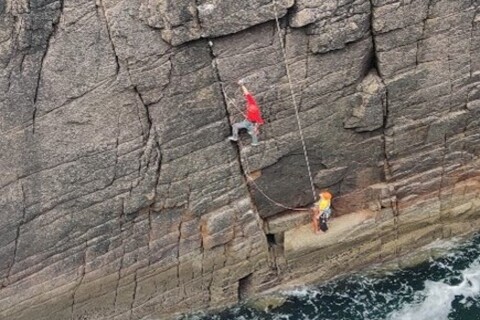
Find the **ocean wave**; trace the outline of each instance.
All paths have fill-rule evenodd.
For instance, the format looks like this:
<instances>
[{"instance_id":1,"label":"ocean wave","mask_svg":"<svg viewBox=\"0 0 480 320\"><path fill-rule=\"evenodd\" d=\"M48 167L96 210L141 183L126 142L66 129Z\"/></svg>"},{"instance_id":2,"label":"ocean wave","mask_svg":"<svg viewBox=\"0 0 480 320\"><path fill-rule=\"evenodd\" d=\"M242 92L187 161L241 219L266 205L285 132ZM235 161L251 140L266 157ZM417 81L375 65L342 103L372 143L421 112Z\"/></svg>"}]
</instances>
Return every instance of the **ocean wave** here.
<instances>
[{"instance_id":1,"label":"ocean wave","mask_svg":"<svg viewBox=\"0 0 480 320\"><path fill-rule=\"evenodd\" d=\"M283 304L272 310L258 310L246 304L241 304L214 315L204 316L197 320L345 320L471 320L480 320L480 235L461 243L454 241L439 241L429 246L426 250L439 250L440 256L435 255L428 261L414 267L392 270L381 273L364 272L338 278L317 286L300 287L295 289L281 292L286 298Z\"/></svg>"},{"instance_id":2,"label":"ocean wave","mask_svg":"<svg viewBox=\"0 0 480 320\"><path fill-rule=\"evenodd\" d=\"M455 299L460 299L458 303L465 304L469 301L468 298L477 298L480 294L480 260L477 259L470 267L461 272L462 281L456 285L451 285L442 281L437 281L425 280L425 289L415 293L414 303L405 304L399 311L394 311L386 318L389 320L448 320L449 315L452 311L452 304Z\"/></svg>"}]
</instances>

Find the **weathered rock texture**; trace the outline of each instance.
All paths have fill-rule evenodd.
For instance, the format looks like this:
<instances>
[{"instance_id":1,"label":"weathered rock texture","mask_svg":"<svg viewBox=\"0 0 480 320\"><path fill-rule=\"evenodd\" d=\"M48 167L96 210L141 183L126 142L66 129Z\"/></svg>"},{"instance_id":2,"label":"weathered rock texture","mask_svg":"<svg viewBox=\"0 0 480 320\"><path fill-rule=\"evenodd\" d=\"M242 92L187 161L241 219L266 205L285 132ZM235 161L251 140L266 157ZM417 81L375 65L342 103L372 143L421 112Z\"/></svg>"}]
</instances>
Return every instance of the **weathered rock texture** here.
<instances>
[{"instance_id":1,"label":"weathered rock texture","mask_svg":"<svg viewBox=\"0 0 480 320\"><path fill-rule=\"evenodd\" d=\"M166 318L174 313L221 307L278 285L310 282L375 261L390 259L434 239L469 232L480 226L480 1L476 0L222 0L0 0L0 319L139 319ZM336 215L361 214L347 234L298 246L297 227L308 222L308 214L289 212L266 199L262 193L290 207L310 205L313 201L282 50L284 46L316 188L330 188L336 196L334 204ZM266 121L261 134L261 146L252 148L247 137L238 147L226 140L232 122L241 120L242 98L235 82L243 78L260 101ZM255 183L246 184L245 172L255 177Z\"/></svg>"}]
</instances>

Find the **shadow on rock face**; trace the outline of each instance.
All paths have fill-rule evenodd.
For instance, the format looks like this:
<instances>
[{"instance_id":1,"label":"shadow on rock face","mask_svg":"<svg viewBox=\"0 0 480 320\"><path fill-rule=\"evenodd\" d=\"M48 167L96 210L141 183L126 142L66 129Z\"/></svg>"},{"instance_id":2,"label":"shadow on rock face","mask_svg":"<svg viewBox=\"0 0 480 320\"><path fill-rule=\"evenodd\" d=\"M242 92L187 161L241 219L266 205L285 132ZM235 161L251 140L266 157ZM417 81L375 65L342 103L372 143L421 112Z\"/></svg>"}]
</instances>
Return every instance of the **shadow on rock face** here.
<instances>
[{"instance_id":1,"label":"shadow on rock face","mask_svg":"<svg viewBox=\"0 0 480 320\"><path fill-rule=\"evenodd\" d=\"M259 188L272 199L285 205L294 207L303 206L310 204L314 201L311 190L310 180L308 174L308 170L303 152L300 149L292 153L283 157L275 164L266 168L261 171L261 176L255 181ZM284 208L277 206L263 196L254 186L251 190L260 215L265 218L285 210ZM313 175L320 170L326 167L321 163L320 152L315 150L310 150L308 153L311 170Z\"/></svg>"}]
</instances>

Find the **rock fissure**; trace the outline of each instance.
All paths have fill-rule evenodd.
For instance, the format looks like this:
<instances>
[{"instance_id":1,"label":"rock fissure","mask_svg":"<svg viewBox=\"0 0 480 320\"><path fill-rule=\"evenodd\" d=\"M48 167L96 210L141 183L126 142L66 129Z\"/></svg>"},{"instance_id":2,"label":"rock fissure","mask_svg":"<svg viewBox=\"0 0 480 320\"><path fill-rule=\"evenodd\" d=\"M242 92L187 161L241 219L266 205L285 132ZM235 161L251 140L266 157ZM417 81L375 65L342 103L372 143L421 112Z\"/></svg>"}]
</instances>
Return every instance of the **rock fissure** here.
<instances>
[{"instance_id":1,"label":"rock fissure","mask_svg":"<svg viewBox=\"0 0 480 320\"><path fill-rule=\"evenodd\" d=\"M120 112L117 117L117 125L116 130L117 132L115 142L115 158L113 166L113 172L112 179L108 185L106 186L108 187L113 185L117 177L117 169L119 158L119 139L121 131L120 126L120 124L121 112Z\"/></svg>"},{"instance_id":2,"label":"rock fissure","mask_svg":"<svg viewBox=\"0 0 480 320\"><path fill-rule=\"evenodd\" d=\"M447 138L446 134L444 134L443 139L443 150L442 159L440 165L442 169L440 175L440 179L438 192L439 210L439 217L440 223L444 223L444 201L442 192L444 188L444 181L446 173L446 160L448 148L447 147Z\"/></svg>"},{"instance_id":3,"label":"rock fissure","mask_svg":"<svg viewBox=\"0 0 480 320\"><path fill-rule=\"evenodd\" d=\"M387 151L388 145L385 131L383 135L384 147L384 166L383 164L385 174L385 178L387 185L388 195L393 215L393 223L395 238L395 245L394 254L398 256L399 252L399 249L397 244L399 239L399 221L398 221L400 214L398 203L397 193L391 170L391 165L389 160L389 156ZM394 131L392 129L392 134Z\"/></svg>"},{"instance_id":4,"label":"rock fissure","mask_svg":"<svg viewBox=\"0 0 480 320\"><path fill-rule=\"evenodd\" d=\"M133 282L134 284L132 291L132 301L130 305L129 319L132 320L134 307L136 300L137 291L138 283L137 276L138 272L136 271L135 270Z\"/></svg>"},{"instance_id":5,"label":"rock fissure","mask_svg":"<svg viewBox=\"0 0 480 320\"><path fill-rule=\"evenodd\" d=\"M373 52L372 53L371 68L376 70L383 83L384 81L381 75L379 63L377 54L378 54L374 31L374 6L373 1L375 0L369 0L370 4L370 17L369 21L370 25L369 27L370 35L372 42L372 48Z\"/></svg>"},{"instance_id":6,"label":"rock fissure","mask_svg":"<svg viewBox=\"0 0 480 320\"><path fill-rule=\"evenodd\" d=\"M158 184L159 176L161 165L161 154L162 154L159 142L157 140L156 129L153 124L148 105L145 102L142 95L135 84L134 86L131 77L130 71L128 67L128 63L127 61L126 69L130 83L133 91L144 108L147 122L148 124L148 130L144 130L140 116L140 115L137 111L137 117L138 115L140 125L142 129L142 135L144 139L142 151L138 158L138 164L137 168L138 174L139 179L135 183L131 183L130 190L130 194L132 193L133 189L139 185L141 181L145 179L145 177L142 173L143 164L142 160L144 156L150 157L150 152L154 151L150 149L153 147L148 145L151 144L150 139L154 139L153 148L157 150L158 160L158 166L155 172L157 172L156 183L155 187L153 188L155 193ZM146 163L147 169L150 164L150 159L145 159ZM146 169L145 175L148 171ZM149 152L147 155L147 150ZM152 197L155 198L155 195Z\"/></svg>"},{"instance_id":7,"label":"rock fissure","mask_svg":"<svg viewBox=\"0 0 480 320\"><path fill-rule=\"evenodd\" d=\"M52 24L52 30L48 36L46 42L45 47L45 51L44 51L39 64L38 77L37 75L35 89L33 99L32 125L32 134L35 134L35 129L37 109L37 102L39 94L40 87L41 85L42 75L46 57L48 53L51 46L50 42L53 40L58 30L57 29L64 11L64 4L65 0L60 0L60 7L58 15L55 20L51 22Z\"/></svg>"},{"instance_id":8,"label":"rock fissure","mask_svg":"<svg viewBox=\"0 0 480 320\"><path fill-rule=\"evenodd\" d=\"M208 305L211 306L213 295L212 287L213 285L214 278L213 271L211 274L211 278L209 279L207 287L208 295Z\"/></svg>"},{"instance_id":9,"label":"rock fissure","mask_svg":"<svg viewBox=\"0 0 480 320\"><path fill-rule=\"evenodd\" d=\"M310 45L311 39L308 35L306 39L305 56L305 71L303 80L300 87L300 93L298 99L298 104L301 110L304 103L304 94L307 87L307 83L308 83L310 61L311 57L309 53L310 49ZM288 18L288 13L287 16Z\"/></svg>"},{"instance_id":10,"label":"rock fissure","mask_svg":"<svg viewBox=\"0 0 480 320\"><path fill-rule=\"evenodd\" d=\"M156 195L156 190L159 183L160 176L162 164L162 151L160 143L159 144L156 128L153 121L154 121L150 113L149 106L145 102L137 86L133 86L133 89L142 105L144 106L148 128L149 129L144 131L147 132L147 136L144 139L144 147L139 157L139 164L138 171L141 178L138 183L146 177L142 177L141 171L142 167L142 163L141 159L145 156L150 143L153 150L148 151L153 153L155 149L157 154L156 161L156 167L155 171L156 175L155 183L153 189L154 194L153 198L155 201ZM149 173L148 172L148 168L152 165L150 160L151 156L147 155L148 157L146 165L147 169L145 174ZM143 125L142 127L142 135L144 134ZM153 142L149 142L152 138Z\"/></svg>"},{"instance_id":11,"label":"rock fissure","mask_svg":"<svg viewBox=\"0 0 480 320\"><path fill-rule=\"evenodd\" d=\"M150 253L149 256L150 256L153 250L152 249L152 235L153 231L152 218L152 212L153 208L152 208L155 203L155 201L148 209L148 252ZM148 266L152 265L151 264L151 260L149 257L148 262ZM158 180L156 185L157 186L158 184Z\"/></svg>"},{"instance_id":12,"label":"rock fissure","mask_svg":"<svg viewBox=\"0 0 480 320\"><path fill-rule=\"evenodd\" d=\"M279 259L278 255L276 251L275 245L269 244L269 249L268 247L269 252L269 256L271 261L271 269L276 273L277 277L281 275L281 270L279 266L278 259Z\"/></svg>"},{"instance_id":13,"label":"rock fissure","mask_svg":"<svg viewBox=\"0 0 480 320\"><path fill-rule=\"evenodd\" d=\"M0 64L7 68L0 78L0 111L5 140L0 146L0 168L9 168L0 175L0 210L6 218L0 219L0 229L9 229L0 240L8 246L0 249L0 272L3 279L0 318L45 319L75 318L169 318L173 312L186 312L218 307L279 286L319 281L367 264L396 257L438 237L448 238L478 229L478 92L477 88L478 6L471 1L426 0L404 1L353 0L339 1L277 0L281 26L276 29L272 1L254 0L248 2L187 0L175 1L101 1L66 5L58 18L59 0L48 0L38 4L21 1L14 4L19 17L0 19ZM305 175L291 102L278 43L285 42L287 57L315 166L313 171L318 189L329 188L335 195L336 215L327 234L313 235L308 212L289 215L262 197L260 189L271 198L293 206L309 202L303 188ZM248 137L241 132L245 147L224 141L236 114L229 98L242 99L233 81L241 78L251 82L267 122L260 147L250 147ZM205 45L213 40L216 44L209 49Z\"/></svg>"},{"instance_id":14,"label":"rock fissure","mask_svg":"<svg viewBox=\"0 0 480 320\"><path fill-rule=\"evenodd\" d=\"M111 45L111 48L113 52L115 60L116 68L117 77L120 71L120 60L116 49L115 44L112 38L112 35L110 27L103 2L103 0L96 0L99 2L96 2L97 12L100 12L99 17L103 17L103 18L107 32L107 35Z\"/></svg>"},{"instance_id":15,"label":"rock fissure","mask_svg":"<svg viewBox=\"0 0 480 320\"><path fill-rule=\"evenodd\" d=\"M252 288L253 284L253 273L251 273L246 276L240 279L239 278L238 285L237 300L239 301L243 301L249 297L249 292Z\"/></svg>"},{"instance_id":16,"label":"rock fissure","mask_svg":"<svg viewBox=\"0 0 480 320\"><path fill-rule=\"evenodd\" d=\"M8 268L6 279L9 283L12 270L15 264L17 253L18 248L18 244L20 237L20 233L21 227L25 224L26 214L26 201L25 192L23 184L20 179L18 182L19 183L22 196L22 216L21 220L18 225L16 231L14 246L14 251L13 253L11 262ZM2 286L3 288L3 283Z\"/></svg>"},{"instance_id":17,"label":"rock fissure","mask_svg":"<svg viewBox=\"0 0 480 320\"><path fill-rule=\"evenodd\" d=\"M178 225L177 234L178 232L177 240L177 244L178 244L175 251L176 257L175 256L176 268L176 278L180 287L182 284L180 273L181 262L180 259L181 258L180 253L180 246L182 239L181 230L183 222L184 221L180 221Z\"/></svg>"},{"instance_id":18,"label":"rock fissure","mask_svg":"<svg viewBox=\"0 0 480 320\"><path fill-rule=\"evenodd\" d=\"M383 125L381 126L382 134L383 171L388 193L388 196L393 215L393 224L395 240L394 255L398 256L399 252L398 242L400 234L399 233L399 223L398 219L400 214L398 204L397 193L393 179L392 168L389 152L391 146L389 146L389 138L392 144L393 143L395 130L390 122L390 113L389 104L390 100L389 93L389 87L386 83L378 55L379 53L376 36L374 30L375 19L374 12L375 5L374 5L373 0L369 0L370 4L370 36L372 40L372 51L373 49L370 65L376 72L385 89L385 98L383 108Z\"/></svg>"},{"instance_id":19,"label":"rock fissure","mask_svg":"<svg viewBox=\"0 0 480 320\"><path fill-rule=\"evenodd\" d=\"M117 303L118 293L120 285L121 276L121 272L123 268L124 260L126 251L125 248L125 242L124 244L125 239L122 238L121 246L122 248L122 252L120 258L119 266L117 272L117 280L115 289L114 306L116 307ZM125 210L124 212L125 205L125 201L122 197L120 200L121 202L121 206L120 215L118 216L119 226L119 234L123 234L123 228L125 221Z\"/></svg>"},{"instance_id":20,"label":"rock fissure","mask_svg":"<svg viewBox=\"0 0 480 320\"><path fill-rule=\"evenodd\" d=\"M194 18L199 30L200 36L200 38L205 38L204 32L204 28L202 25L202 20L200 19L199 8L202 5L201 0L194 0L195 5L195 9Z\"/></svg>"},{"instance_id":21,"label":"rock fissure","mask_svg":"<svg viewBox=\"0 0 480 320\"><path fill-rule=\"evenodd\" d=\"M472 16L471 28L470 35L469 54L469 71L470 79L474 78L473 77L473 61L472 57L474 52L474 43L473 41L474 37L475 23L477 14L478 14L480 18L480 12L476 13L475 12ZM469 98L470 94L470 92L469 91L468 98ZM467 104L469 101L469 99L468 100L467 98Z\"/></svg>"},{"instance_id":22,"label":"rock fissure","mask_svg":"<svg viewBox=\"0 0 480 320\"><path fill-rule=\"evenodd\" d=\"M85 242L85 247L83 257L82 264L80 267L80 273L79 278L72 292L72 298L71 296L72 301L71 308L71 320L75 320L75 301L77 292L81 286L83 282L85 276L86 270L87 252L88 246L87 239Z\"/></svg>"},{"instance_id":23,"label":"rock fissure","mask_svg":"<svg viewBox=\"0 0 480 320\"><path fill-rule=\"evenodd\" d=\"M212 61L212 67L215 74L215 77L218 82L221 96L222 96L223 104L226 114L226 118L228 122L229 128L232 128L233 123L232 122L233 116L230 112L228 106L228 99L225 95L223 84L217 64L216 60L217 58L215 55L213 48L213 43L211 39L207 39L210 50L210 53ZM245 185L247 189L250 196L251 205L255 206L254 198L252 192L248 183L247 178L248 174L244 167L242 162L242 158L240 146L240 139L234 146L236 153L237 157L236 157L239 168Z\"/></svg>"},{"instance_id":24,"label":"rock fissure","mask_svg":"<svg viewBox=\"0 0 480 320\"><path fill-rule=\"evenodd\" d=\"M200 273L203 277L204 276L206 275L205 264L205 257L204 238L205 231L204 228L205 228L204 224L200 223L198 225L198 231L200 235L199 245L201 258L202 263L200 269ZM207 285L206 291L207 289L209 296L210 298L210 285ZM204 287L204 283L202 280L202 289L206 289Z\"/></svg>"},{"instance_id":25,"label":"rock fissure","mask_svg":"<svg viewBox=\"0 0 480 320\"><path fill-rule=\"evenodd\" d=\"M133 86L133 90L141 103L144 106L146 117L148 124L148 130L146 130L147 134L148 134L146 138L145 136L145 142L147 142L148 141L150 137L150 133L153 126L153 121L149 111L149 107L145 102L137 86Z\"/></svg>"},{"instance_id":26,"label":"rock fissure","mask_svg":"<svg viewBox=\"0 0 480 320\"><path fill-rule=\"evenodd\" d=\"M24 63L26 56L27 55L23 54L22 53L21 58L19 65L20 73L23 73L24 69ZM9 91L10 87L11 80L11 76L13 73L14 72L10 72L9 75L9 81L8 85L9 85L7 92Z\"/></svg>"},{"instance_id":27,"label":"rock fissure","mask_svg":"<svg viewBox=\"0 0 480 320\"><path fill-rule=\"evenodd\" d=\"M69 97L60 105L48 110L49 111L42 112L42 114L36 116L36 120L37 122L42 119L46 118L47 116L52 114L52 113L60 111L60 109L67 107L73 102L90 94L103 87L104 83L105 84L112 80L107 78L107 79L102 80L92 87L78 95Z\"/></svg>"}]
</instances>

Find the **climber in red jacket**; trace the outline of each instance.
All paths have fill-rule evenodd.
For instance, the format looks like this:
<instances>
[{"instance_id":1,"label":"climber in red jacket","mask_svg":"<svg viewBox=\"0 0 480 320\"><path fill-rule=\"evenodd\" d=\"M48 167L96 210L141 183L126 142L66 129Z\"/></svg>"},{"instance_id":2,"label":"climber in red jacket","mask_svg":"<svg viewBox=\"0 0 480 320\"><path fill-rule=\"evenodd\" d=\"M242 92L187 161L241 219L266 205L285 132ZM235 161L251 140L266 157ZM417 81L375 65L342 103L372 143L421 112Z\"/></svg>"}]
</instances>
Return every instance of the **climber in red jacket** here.
<instances>
[{"instance_id":1,"label":"climber in red jacket","mask_svg":"<svg viewBox=\"0 0 480 320\"><path fill-rule=\"evenodd\" d=\"M238 133L240 129L245 128L249 134L252 138L252 146L257 146L258 142L259 126L264 123L264 121L261 116L260 110L256 101L252 94L248 91L244 85L239 81L239 85L241 85L246 101L246 109L245 120L238 123L233 124L232 129L232 136L229 137L229 140L234 141L238 141Z\"/></svg>"}]
</instances>

